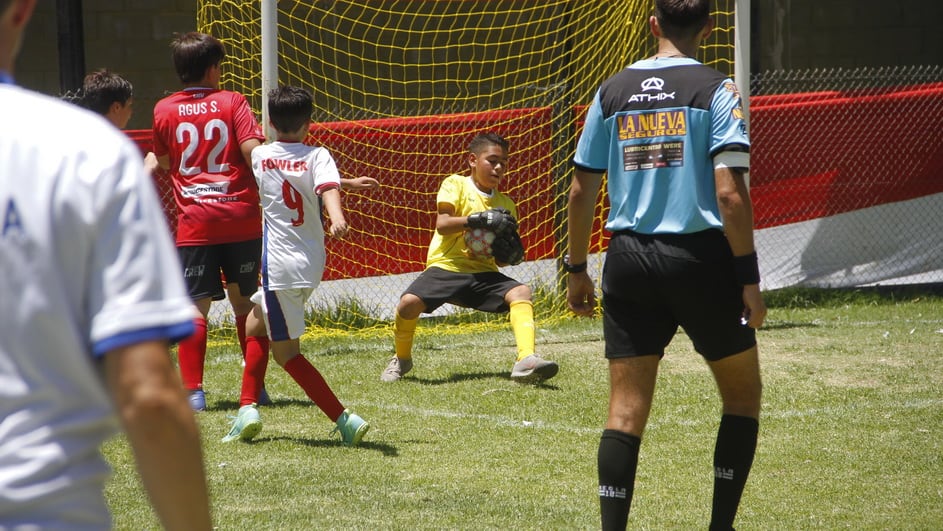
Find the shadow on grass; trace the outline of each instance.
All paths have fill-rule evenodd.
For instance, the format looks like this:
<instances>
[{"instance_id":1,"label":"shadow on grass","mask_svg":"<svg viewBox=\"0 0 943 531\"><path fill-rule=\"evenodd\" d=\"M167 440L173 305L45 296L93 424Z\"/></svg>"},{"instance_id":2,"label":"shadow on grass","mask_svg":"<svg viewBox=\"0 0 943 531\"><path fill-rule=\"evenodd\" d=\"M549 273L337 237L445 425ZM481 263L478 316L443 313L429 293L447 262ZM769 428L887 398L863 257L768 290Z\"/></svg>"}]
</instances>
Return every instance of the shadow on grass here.
<instances>
[{"instance_id":1,"label":"shadow on grass","mask_svg":"<svg viewBox=\"0 0 943 531\"><path fill-rule=\"evenodd\" d=\"M817 328L821 325L811 322L791 322L787 321L779 322L772 322L766 321L758 331L761 332L765 330L785 330L807 328Z\"/></svg>"},{"instance_id":2,"label":"shadow on grass","mask_svg":"<svg viewBox=\"0 0 943 531\"><path fill-rule=\"evenodd\" d=\"M340 439L312 439L296 437L282 436L273 436L269 437L263 436L243 443L253 445L269 442L282 441L293 443L313 448L336 448L356 450L365 450L378 451L389 457L395 457L399 455L397 448L390 444L365 440L355 447L351 448L344 445Z\"/></svg>"},{"instance_id":3,"label":"shadow on grass","mask_svg":"<svg viewBox=\"0 0 943 531\"><path fill-rule=\"evenodd\" d=\"M412 376L404 376L402 381L411 381L423 385L442 385L474 380L496 379L509 381L513 381L507 372L474 372L472 373L453 373L444 378L419 378ZM531 386L552 389L559 389L555 386L551 385L545 381L528 384L520 384L522 387L527 386Z\"/></svg>"}]
</instances>

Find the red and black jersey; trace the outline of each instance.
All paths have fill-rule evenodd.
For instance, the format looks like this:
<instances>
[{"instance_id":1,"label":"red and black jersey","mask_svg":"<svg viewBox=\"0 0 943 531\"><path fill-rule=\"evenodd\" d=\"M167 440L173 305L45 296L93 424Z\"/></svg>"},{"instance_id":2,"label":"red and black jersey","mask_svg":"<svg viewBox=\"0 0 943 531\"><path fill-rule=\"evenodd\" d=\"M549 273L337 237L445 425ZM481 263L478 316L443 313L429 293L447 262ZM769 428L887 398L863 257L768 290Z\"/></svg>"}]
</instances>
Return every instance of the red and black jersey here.
<instances>
[{"instance_id":1,"label":"red and black jersey","mask_svg":"<svg viewBox=\"0 0 943 531\"><path fill-rule=\"evenodd\" d=\"M253 139L264 140L263 132L245 98L236 92L204 88L188 88L160 100L154 108L154 149L157 156L168 155L178 215L176 244L180 246L219 244L261 238L261 213L257 186L240 148L243 142Z\"/></svg>"}]
</instances>

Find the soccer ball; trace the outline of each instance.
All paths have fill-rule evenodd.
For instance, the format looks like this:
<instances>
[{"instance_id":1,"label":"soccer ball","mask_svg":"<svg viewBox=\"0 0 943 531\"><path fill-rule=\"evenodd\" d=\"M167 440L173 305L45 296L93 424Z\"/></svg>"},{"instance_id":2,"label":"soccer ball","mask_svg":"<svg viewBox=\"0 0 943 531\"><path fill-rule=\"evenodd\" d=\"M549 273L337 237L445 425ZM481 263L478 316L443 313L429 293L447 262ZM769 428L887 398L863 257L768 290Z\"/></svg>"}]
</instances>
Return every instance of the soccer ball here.
<instances>
[{"instance_id":1,"label":"soccer ball","mask_svg":"<svg viewBox=\"0 0 943 531\"><path fill-rule=\"evenodd\" d=\"M472 257L488 258L492 256L492 244L495 239L495 233L487 229L475 228L464 231L464 238L467 251Z\"/></svg>"}]
</instances>

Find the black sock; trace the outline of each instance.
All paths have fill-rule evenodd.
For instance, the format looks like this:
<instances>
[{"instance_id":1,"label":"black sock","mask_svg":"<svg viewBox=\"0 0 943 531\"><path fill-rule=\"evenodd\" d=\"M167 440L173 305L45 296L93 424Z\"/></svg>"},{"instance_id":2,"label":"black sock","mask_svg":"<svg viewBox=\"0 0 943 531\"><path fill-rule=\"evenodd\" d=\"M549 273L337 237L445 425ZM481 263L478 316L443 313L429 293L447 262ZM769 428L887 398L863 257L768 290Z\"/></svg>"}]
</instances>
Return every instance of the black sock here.
<instances>
[{"instance_id":1,"label":"black sock","mask_svg":"<svg viewBox=\"0 0 943 531\"><path fill-rule=\"evenodd\" d=\"M602 530L625 530L632 498L641 438L615 430L605 429L602 434L599 445L597 460Z\"/></svg>"},{"instance_id":2,"label":"black sock","mask_svg":"<svg viewBox=\"0 0 943 531\"><path fill-rule=\"evenodd\" d=\"M714 467L715 477L710 530L731 530L739 504L754 458L758 435L758 422L755 418L731 415L723 415L718 431L714 456Z\"/></svg>"}]
</instances>

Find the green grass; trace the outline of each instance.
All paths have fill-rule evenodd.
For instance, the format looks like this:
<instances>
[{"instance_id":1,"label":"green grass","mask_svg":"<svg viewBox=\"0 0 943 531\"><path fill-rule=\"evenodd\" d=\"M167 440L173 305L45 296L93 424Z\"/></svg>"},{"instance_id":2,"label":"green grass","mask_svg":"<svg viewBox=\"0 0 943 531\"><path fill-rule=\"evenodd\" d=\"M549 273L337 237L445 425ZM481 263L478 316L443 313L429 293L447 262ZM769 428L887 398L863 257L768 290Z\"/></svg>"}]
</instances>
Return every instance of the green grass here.
<instances>
[{"instance_id":1,"label":"green grass","mask_svg":"<svg viewBox=\"0 0 943 531\"><path fill-rule=\"evenodd\" d=\"M235 410L241 370L234 341L215 342L208 356L206 384L210 410L199 415L215 519L218 529L592 529L598 527L595 454L606 412L608 383L599 320L566 319L538 327L538 351L561 364L560 374L544 386L520 386L507 379L514 354L513 338L506 324L469 332L456 325L423 326L416 340L414 371L397 384L383 384L378 377L392 351L390 333L358 335L329 334L304 340L303 350L346 404L373 424L361 448L345 448L329 433L333 426L276 364L272 363L266 385L276 404L260 409L265 427L253 443L220 443ZM767 294L771 308L767 325L759 334L765 389L758 452L737 520L737 529L939 529L943 516L943 298L928 293L852 291L824 292L794 290ZM709 517L713 444L720 404L706 367L680 332L662 364L654 408L642 448L630 529L705 529ZM119 437L105 445L105 454L116 469L108 491L117 529L158 529L140 486L125 442Z\"/></svg>"}]
</instances>

